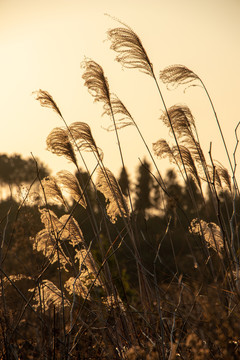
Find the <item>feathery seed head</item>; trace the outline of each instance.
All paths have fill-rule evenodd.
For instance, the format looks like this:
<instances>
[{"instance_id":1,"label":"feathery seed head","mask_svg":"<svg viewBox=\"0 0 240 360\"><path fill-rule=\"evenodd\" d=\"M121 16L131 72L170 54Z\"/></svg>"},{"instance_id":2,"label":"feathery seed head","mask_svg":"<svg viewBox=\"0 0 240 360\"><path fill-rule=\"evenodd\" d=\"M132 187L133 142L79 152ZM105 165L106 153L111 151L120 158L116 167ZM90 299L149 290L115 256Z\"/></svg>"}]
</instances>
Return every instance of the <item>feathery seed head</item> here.
<instances>
[{"instance_id":1,"label":"feathery seed head","mask_svg":"<svg viewBox=\"0 0 240 360\"><path fill-rule=\"evenodd\" d=\"M153 150L155 155L160 158L164 158L169 157L170 162L171 161L174 161L174 156L172 150L169 145L165 139L159 139L157 142L153 143Z\"/></svg>"},{"instance_id":2,"label":"feathery seed head","mask_svg":"<svg viewBox=\"0 0 240 360\"><path fill-rule=\"evenodd\" d=\"M76 177L71 173L65 170L63 170L57 173L57 179L60 185L62 185L65 191L66 190L73 198L73 199L85 208L87 207L87 205L86 200L81 187Z\"/></svg>"},{"instance_id":3,"label":"feathery seed head","mask_svg":"<svg viewBox=\"0 0 240 360\"><path fill-rule=\"evenodd\" d=\"M58 127L52 130L48 136L46 140L47 146L47 150L51 151L53 153L59 156L63 156L65 157L76 165L77 163L76 157L71 143L69 139L69 137L68 133L65 129Z\"/></svg>"},{"instance_id":4,"label":"feathery seed head","mask_svg":"<svg viewBox=\"0 0 240 360\"><path fill-rule=\"evenodd\" d=\"M119 54L116 57L116 61L120 62L123 67L130 68L138 69L143 72L153 77L152 65L144 48L139 38L132 29L128 26L124 24L125 27L121 27L112 29L107 32L108 37L112 44L111 44L110 48Z\"/></svg>"},{"instance_id":5,"label":"feathery seed head","mask_svg":"<svg viewBox=\"0 0 240 360\"><path fill-rule=\"evenodd\" d=\"M227 169L219 162L215 162L215 166L216 172L219 178L219 184L222 188L223 187L222 184L224 184L226 186L230 193L231 193L232 189L231 180L231 178Z\"/></svg>"},{"instance_id":6,"label":"feathery seed head","mask_svg":"<svg viewBox=\"0 0 240 360\"><path fill-rule=\"evenodd\" d=\"M195 121L193 116L189 108L185 105L174 105L168 109L168 114L165 111L161 117L161 119L167 127L170 127L169 122L168 115L169 115L173 127L175 132L180 134L189 135L193 128L195 131Z\"/></svg>"},{"instance_id":7,"label":"feathery seed head","mask_svg":"<svg viewBox=\"0 0 240 360\"><path fill-rule=\"evenodd\" d=\"M40 101L41 106L50 108L54 110L61 118L62 116L62 115L58 107L50 94L46 91L44 91L40 89L39 91L35 91L34 94L36 94L36 100Z\"/></svg>"},{"instance_id":8,"label":"feathery seed head","mask_svg":"<svg viewBox=\"0 0 240 360\"><path fill-rule=\"evenodd\" d=\"M193 179L196 182L200 189L201 189L201 182L200 178L198 174L198 171L191 153L189 149L186 147L182 145L179 145L179 147L175 146L173 148L174 157L178 160L179 164L183 161L185 167L188 173Z\"/></svg>"},{"instance_id":9,"label":"feathery seed head","mask_svg":"<svg viewBox=\"0 0 240 360\"><path fill-rule=\"evenodd\" d=\"M40 289L38 288L34 289L34 288L27 290L34 293L34 298L33 298L36 303L36 304L32 306L36 309L39 307L43 307L46 312L49 308L54 307L57 312L61 311L62 307L69 306L67 307L71 306L69 301L66 297L62 295L62 293L54 283L47 279L42 281L40 285Z\"/></svg>"},{"instance_id":10,"label":"feathery seed head","mask_svg":"<svg viewBox=\"0 0 240 360\"><path fill-rule=\"evenodd\" d=\"M85 151L92 152L94 152L97 156L100 161L102 161L103 157L103 153L101 149L97 146L94 139L90 128L89 125L83 122L73 122L69 127L69 129L73 137L76 142L78 149Z\"/></svg>"},{"instance_id":11,"label":"feathery seed head","mask_svg":"<svg viewBox=\"0 0 240 360\"><path fill-rule=\"evenodd\" d=\"M190 233L201 235L203 235L203 236L209 247L213 248L213 249L219 253L224 247L223 238L223 236L221 230L219 226L212 222L208 223L203 220L197 219L193 219L191 223L191 227L189 229Z\"/></svg>"},{"instance_id":12,"label":"feathery seed head","mask_svg":"<svg viewBox=\"0 0 240 360\"><path fill-rule=\"evenodd\" d=\"M66 240L66 236L63 236L63 230L65 225L61 222L53 211L45 209L39 209L41 216L41 220L44 225L44 229L38 232L33 242L33 249L43 253L45 257L47 257L50 263L52 264L60 260L60 266L67 271L66 265L69 261L62 248L60 242Z\"/></svg>"},{"instance_id":13,"label":"feathery seed head","mask_svg":"<svg viewBox=\"0 0 240 360\"><path fill-rule=\"evenodd\" d=\"M179 86L177 85L187 84L192 82L195 80L200 80L198 76L192 71L190 70L186 67L182 65L173 65L166 67L164 70L160 71L160 78L163 82L164 83L168 85L171 85L173 88Z\"/></svg>"},{"instance_id":14,"label":"feathery seed head","mask_svg":"<svg viewBox=\"0 0 240 360\"><path fill-rule=\"evenodd\" d=\"M109 106L110 101L109 86L107 79L104 74L102 67L94 61L92 60L85 60L82 64L82 69L83 67L85 71L82 77L85 81L84 85L88 88L89 93L94 97L94 101L99 101L103 102L106 106Z\"/></svg>"},{"instance_id":15,"label":"feathery seed head","mask_svg":"<svg viewBox=\"0 0 240 360\"><path fill-rule=\"evenodd\" d=\"M184 105L174 105L167 110L169 111L162 113L161 119L163 122L169 129L172 133L172 128L177 137L179 142L183 143L191 152L192 158L199 163L204 164L206 163L205 158L199 143L196 139L197 132L195 124L195 120L188 106ZM171 125L169 121L169 117L171 121Z\"/></svg>"},{"instance_id":16,"label":"feathery seed head","mask_svg":"<svg viewBox=\"0 0 240 360\"><path fill-rule=\"evenodd\" d=\"M110 98L111 104L111 109L108 107L104 107L104 111L102 115L108 114L106 115L111 116L112 112L115 118L115 124L117 129L121 129L128 126L133 125L135 124L131 115L125 106L121 101L115 94L111 94ZM114 125L110 125L107 129L108 131L112 131L116 129Z\"/></svg>"},{"instance_id":17,"label":"feathery seed head","mask_svg":"<svg viewBox=\"0 0 240 360\"><path fill-rule=\"evenodd\" d=\"M45 195L49 203L50 202L57 202L64 206L66 205L61 190L58 185L55 178L51 176L52 177L48 176L50 177L46 177L41 181L44 191Z\"/></svg>"},{"instance_id":18,"label":"feathery seed head","mask_svg":"<svg viewBox=\"0 0 240 360\"><path fill-rule=\"evenodd\" d=\"M116 223L117 216L123 216L128 217L129 211L126 197L122 193L118 183L116 179L109 169L103 168L105 169L99 169L96 181L96 188L101 192L102 192L108 202L107 207L107 213L112 223Z\"/></svg>"},{"instance_id":19,"label":"feathery seed head","mask_svg":"<svg viewBox=\"0 0 240 360\"><path fill-rule=\"evenodd\" d=\"M84 245L84 239L83 234L77 222L71 215L65 214L59 220L58 227L58 231L60 235L61 240L69 242L73 247L75 247L81 245L79 244Z\"/></svg>"}]
</instances>

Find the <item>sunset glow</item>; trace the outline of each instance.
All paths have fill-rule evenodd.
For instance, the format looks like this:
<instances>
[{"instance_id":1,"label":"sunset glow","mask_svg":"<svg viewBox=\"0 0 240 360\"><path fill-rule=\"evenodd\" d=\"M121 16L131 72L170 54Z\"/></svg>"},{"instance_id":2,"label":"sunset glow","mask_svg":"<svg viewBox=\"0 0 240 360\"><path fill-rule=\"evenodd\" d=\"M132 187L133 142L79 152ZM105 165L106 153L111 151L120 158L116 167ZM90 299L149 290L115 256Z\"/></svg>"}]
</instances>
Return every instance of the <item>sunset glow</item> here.
<instances>
[{"instance_id":1,"label":"sunset glow","mask_svg":"<svg viewBox=\"0 0 240 360\"><path fill-rule=\"evenodd\" d=\"M169 2L161 1L93 1L89 2L77 1L32 1L2 0L0 6L0 44L1 48L0 69L1 78L0 91L1 104L0 111L2 130L0 134L1 153L21 153L27 158L32 153L47 163L55 172L65 165L63 160L46 151L45 139L53 127L62 125L56 114L42 108L35 100L31 92L41 89L46 90L53 96L68 123L75 121L84 121L90 125L98 146L103 149L107 165L115 172L120 168L119 156L114 135L104 130L110 123L106 116L102 118L102 104L93 104L93 100L83 85L81 64L85 56L93 59L102 66L109 81L111 91L117 94L131 113L141 129L150 147L160 137L167 133L160 121L159 117L163 108L153 83L149 77L136 70L122 70L120 65L114 61L114 53L109 49L110 44L106 39L106 31L119 25L104 13L120 19L134 29L141 39L154 67L156 74L166 66L174 64L184 64L195 72L203 79L213 100L231 154L233 153L235 142L234 130L239 120L237 105L240 89L240 56L239 45L240 25L239 21L240 5L238 1L173 1ZM227 160L213 115L208 102L201 88L190 88L184 93L182 88L172 92L166 90L166 86L160 83L168 107L179 102L188 104L195 116L198 130L205 151L209 150L210 141L213 141L213 156L228 166ZM121 131L122 146L127 155L126 164L131 173L146 152L134 128L128 128Z\"/></svg>"}]
</instances>

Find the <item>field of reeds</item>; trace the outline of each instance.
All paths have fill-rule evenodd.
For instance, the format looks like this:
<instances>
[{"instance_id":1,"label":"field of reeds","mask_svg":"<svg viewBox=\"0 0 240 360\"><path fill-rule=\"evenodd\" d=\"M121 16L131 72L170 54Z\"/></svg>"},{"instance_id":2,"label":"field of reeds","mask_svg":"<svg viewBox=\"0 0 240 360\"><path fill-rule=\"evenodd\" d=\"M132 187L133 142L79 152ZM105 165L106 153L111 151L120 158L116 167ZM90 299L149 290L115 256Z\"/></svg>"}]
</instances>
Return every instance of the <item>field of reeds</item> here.
<instances>
[{"instance_id":1,"label":"field of reeds","mask_svg":"<svg viewBox=\"0 0 240 360\"><path fill-rule=\"evenodd\" d=\"M0 306L0 359L166 359L240 359L239 337L240 333L239 232L239 189L236 177L238 138L238 123L233 136L235 146L233 155L229 153L213 103L203 81L194 72L182 65L172 65L155 74L153 66L141 41L131 28L120 22L117 27L107 31L110 45L122 67L145 73L155 83L163 111L161 121L169 130L169 139L152 138L152 144L147 144L139 126L117 95L113 93L101 66L92 59L84 59L82 66L84 84L94 101L103 104L103 113L111 118L111 136L115 136L120 156L121 177L117 178L104 164L104 154L96 142L91 128L84 122L68 123L52 96L45 90L36 91L35 96L40 105L54 111L60 119L59 127L53 129L46 139L47 149L65 162L69 161L76 167L74 172L62 170L53 176L42 177L38 161L33 157L35 176L21 201L8 198L1 202ZM175 105L167 108L161 89L166 86L184 88L199 85L207 97L213 114L212 121L216 121L228 159L228 165L212 159L211 148L206 155L202 149L194 117L187 105ZM121 128L133 126L144 144L151 163L141 160L135 186L128 179L120 138ZM167 158L172 169L164 176L160 173L159 164L160 158ZM85 159L86 152L91 152L95 158L95 169L90 171Z\"/></svg>"}]
</instances>

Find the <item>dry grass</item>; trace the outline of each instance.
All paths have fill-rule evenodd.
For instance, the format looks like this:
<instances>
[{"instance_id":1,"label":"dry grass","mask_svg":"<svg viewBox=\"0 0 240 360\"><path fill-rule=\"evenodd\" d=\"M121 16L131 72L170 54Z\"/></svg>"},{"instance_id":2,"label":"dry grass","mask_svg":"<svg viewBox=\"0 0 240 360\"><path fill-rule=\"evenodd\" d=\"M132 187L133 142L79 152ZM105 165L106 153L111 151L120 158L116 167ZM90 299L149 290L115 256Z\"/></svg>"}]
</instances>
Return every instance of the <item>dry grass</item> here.
<instances>
[{"instance_id":1,"label":"dry grass","mask_svg":"<svg viewBox=\"0 0 240 360\"><path fill-rule=\"evenodd\" d=\"M53 109L63 122L65 127L54 128L47 138L48 150L71 161L75 166L75 174L63 170L54 176L39 180L38 203L31 204L30 211L35 214L38 210L42 224L25 229L26 219L21 223L20 213L24 211L24 204L20 204L13 224L12 233L7 235L8 217L2 218L1 291L0 353L2 359L215 359L236 359L240 357L239 330L239 195L237 181L235 177L237 140L233 159L230 163L231 173L219 163L212 160L208 163L201 147L194 118L187 106L177 105L167 110L160 85L147 54L140 40L133 30L121 23L121 27L110 30L108 34L112 49L117 53L117 60L125 67L140 70L152 77L165 110L162 119L173 137L174 145L165 139L153 139L153 155L136 123L119 98L111 93L109 84L100 65L89 59L83 63L85 85L96 101L102 102L104 113L110 116L117 139L123 169L125 165L118 133L122 127L135 126L151 157L156 174L149 172L160 193L159 207L163 215L158 220L161 225L152 245L143 253L147 221L139 216L131 187L124 196L115 175L104 166L104 154L95 142L89 125L80 122L68 125L52 97L45 91L36 92L36 99L44 106ZM189 213L171 189L170 183L165 183L155 161L157 157L167 157L178 170L181 177L194 214ZM182 86L196 82L200 83L211 101L203 82L195 73L183 66L174 65L160 72L160 79L167 85ZM19 244L16 250L20 252L22 245L38 258L36 269L26 269L27 265L9 272L9 257L14 254L11 247L12 240ZM95 154L97 178L88 172L84 157L85 151ZM174 265L169 264L169 271L165 278L159 272L164 261L164 249L169 249ZM188 248L188 252L179 255L182 244ZM79 164L80 160L84 165L85 180ZM209 210L213 209L214 219L210 219ZM85 233L91 234L86 241ZM145 260L148 254L148 266Z\"/></svg>"}]
</instances>

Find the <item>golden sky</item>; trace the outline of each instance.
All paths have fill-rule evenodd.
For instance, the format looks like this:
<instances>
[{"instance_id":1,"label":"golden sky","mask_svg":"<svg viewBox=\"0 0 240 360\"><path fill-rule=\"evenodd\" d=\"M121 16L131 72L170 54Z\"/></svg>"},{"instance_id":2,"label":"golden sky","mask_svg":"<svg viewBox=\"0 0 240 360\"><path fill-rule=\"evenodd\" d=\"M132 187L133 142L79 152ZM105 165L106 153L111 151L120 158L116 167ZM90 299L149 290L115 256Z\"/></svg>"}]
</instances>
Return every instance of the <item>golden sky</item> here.
<instances>
[{"instance_id":1,"label":"golden sky","mask_svg":"<svg viewBox=\"0 0 240 360\"><path fill-rule=\"evenodd\" d=\"M152 143L163 137L170 139L167 131L159 119L163 107L155 85L150 77L136 70L122 69L120 64L114 61L115 54L109 49L110 45L106 35L107 30L118 26L117 22L103 14L107 13L124 21L139 35L153 65L156 75L166 66L174 64L183 64L199 75L206 85L214 103L231 156L236 145L234 130L240 118L237 105L240 100L240 0L235 0L97 0L0 0L0 119L1 123L0 140L0 153L22 153L24 157L29 157L31 152L42 160L55 172L70 167L66 160L46 151L46 137L54 127L63 125L57 115L49 109L43 109L31 93L39 89L47 90L54 98L67 122L83 121L89 124L97 144L104 152L105 164L117 175L121 164L114 133L110 133L103 129L111 123L106 117L101 117L103 105L93 103L93 99L83 84L81 64L85 56L93 59L103 67L112 92L116 93L128 109L141 129L150 148ZM170 92L160 83L167 106L177 103L187 103L192 110L206 157L212 140L213 157L228 166L226 157L213 114L205 94L200 87L189 88L184 94L182 87ZM139 163L138 158L143 159L146 152L133 126L122 130L120 134L126 165L131 174ZM167 164L158 161L160 170Z\"/></svg>"}]
</instances>

